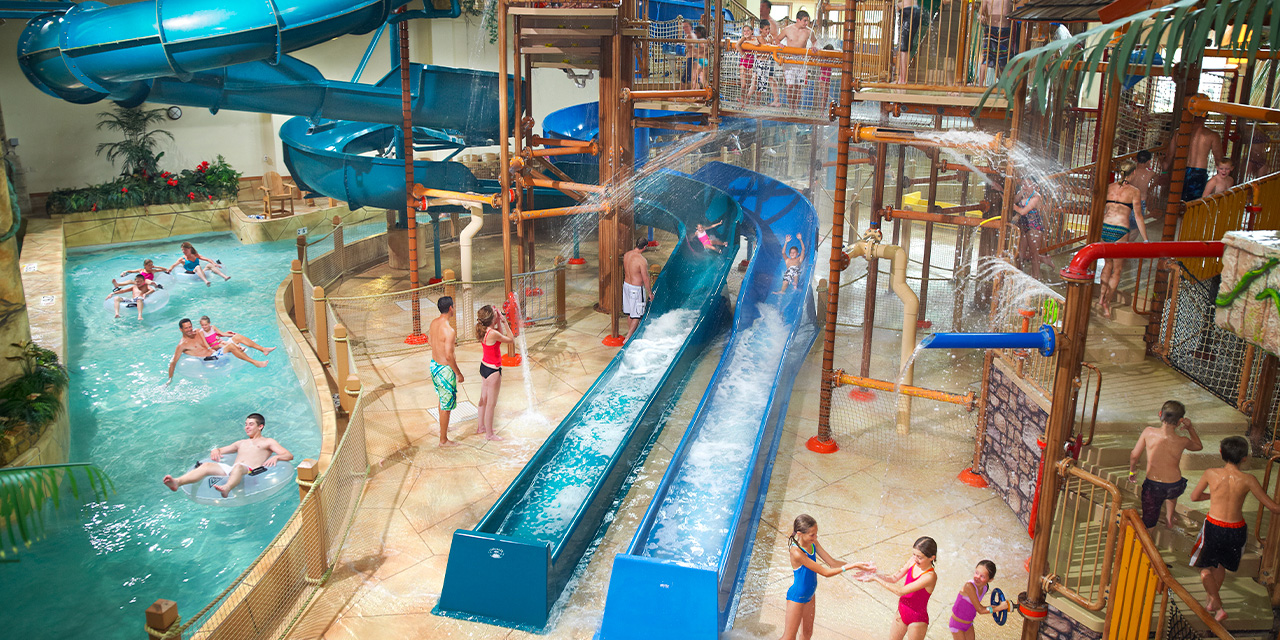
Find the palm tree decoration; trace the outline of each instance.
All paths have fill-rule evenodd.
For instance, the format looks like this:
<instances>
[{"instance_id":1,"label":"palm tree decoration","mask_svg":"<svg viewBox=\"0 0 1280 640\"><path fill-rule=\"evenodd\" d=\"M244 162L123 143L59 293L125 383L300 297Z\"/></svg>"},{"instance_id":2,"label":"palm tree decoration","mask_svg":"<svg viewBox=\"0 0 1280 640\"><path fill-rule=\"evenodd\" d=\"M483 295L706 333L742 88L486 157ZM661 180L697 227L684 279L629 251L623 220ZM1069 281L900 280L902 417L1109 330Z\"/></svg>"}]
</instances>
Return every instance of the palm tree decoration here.
<instances>
[{"instance_id":1,"label":"palm tree decoration","mask_svg":"<svg viewBox=\"0 0 1280 640\"><path fill-rule=\"evenodd\" d=\"M103 499L114 490L114 485L101 469L89 463L69 463L63 464L0 468L0 560L17 561L8 554L16 554L19 543L27 547L44 534L44 513L51 502L54 508L60 506L60 480L64 477L74 498L79 499L81 494L77 476L82 475L96 499Z\"/></svg>"},{"instance_id":2,"label":"palm tree decoration","mask_svg":"<svg viewBox=\"0 0 1280 640\"><path fill-rule=\"evenodd\" d=\"M164 136L173 141L172 133L161 129L147 129L165 119L165 109L152 109L128 108L116 105L113 110L99 113L99 121L96 128L121 132L124 136L124 140L117 142L105 142L97 145L96 152L99 156L105 152L108 160L115 164L117 160L121 160L121 175L158 175L157 163L164 154L154 152L160 143L159 137Z\"/></svg>"},{"instance_id":3,"label":"palm tree decoration","mask_svg":"<svg viewBox=\"0 0 1280 640\"><path fill-rule=\"evenodd\" d=\"M1280 48L1280 0L1178 0L1157 8L1140 12L1022 53L1011 59L999 80L983 97L983 103L998 89L1011 96L1020 80L1027 80L1031 99L1039 111L1044 112L1049 106L1051 87L1062 86L1079 90L1109 49L1111 55L1102 81L1120 80L1132 74L1149 75L1155 65L1153 53L1159 53L1167 64L1175 59L1175 51L1180 57L1180 63L1189 65L1200 63L1211 31L1220 39L1229 28L1248 29L1243 40L1237 37L1243 57L1255 59L1257 51L1265 44L1271 49ZM1086 93L1090 86L1082 87Z\"/></svg>"}]
</instances>

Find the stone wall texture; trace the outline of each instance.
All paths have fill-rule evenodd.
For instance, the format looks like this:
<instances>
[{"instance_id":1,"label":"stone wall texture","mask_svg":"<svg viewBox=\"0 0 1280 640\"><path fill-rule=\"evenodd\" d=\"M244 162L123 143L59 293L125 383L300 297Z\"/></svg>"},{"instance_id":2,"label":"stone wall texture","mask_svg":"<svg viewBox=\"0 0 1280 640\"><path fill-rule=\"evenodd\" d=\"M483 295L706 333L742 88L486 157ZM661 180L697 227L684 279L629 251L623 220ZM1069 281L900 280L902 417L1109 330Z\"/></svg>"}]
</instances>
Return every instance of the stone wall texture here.
<instances>
[{"instance_id":1,"label":"stone wall texture","mask_svg":"<svg viewBox=\"0 0 1280 640\"><path fill-rule=\"evenodd\" d=\"M1049 605L1047 615L1040 628L1039 638L1050 640L1101 640L1103 634L1088 628L1068 617L1061 611Z\"/></svg>"},{"instance_id":2,"label":"stone wall texture","mask_svg":"<svg viewBox=\"0 0 1280 640\"><path fill-rule=\"evenodd\" d=\"M1266 230L1262 231L1235 231L1227 233L1224 239L1226 247L1222 261L1222 277L1218 298L1223 303L1231 301L1216 310L1215 318L1217 326L1233 333L1273 354L1280 353L1280 267L1268 260L1280 260L1280 231Z\"/></svg>"},{"instance_id":3,"label":"stone wall texture","mask_svg":"<svg viewBox=\"0 0 1280 640\"><path fill-rule=\"evenodd\" d=\"M1031 391L1018 384L1014 375L998 359L993 365L986 395L987 409L985 415L985 440L983 446L983 474L989 481L990 487L1004 500L1023 523L1028 525L1034 495L1041 452L1035 441L1046 432L1048 413Z\"/></svg>"}]
</instances>

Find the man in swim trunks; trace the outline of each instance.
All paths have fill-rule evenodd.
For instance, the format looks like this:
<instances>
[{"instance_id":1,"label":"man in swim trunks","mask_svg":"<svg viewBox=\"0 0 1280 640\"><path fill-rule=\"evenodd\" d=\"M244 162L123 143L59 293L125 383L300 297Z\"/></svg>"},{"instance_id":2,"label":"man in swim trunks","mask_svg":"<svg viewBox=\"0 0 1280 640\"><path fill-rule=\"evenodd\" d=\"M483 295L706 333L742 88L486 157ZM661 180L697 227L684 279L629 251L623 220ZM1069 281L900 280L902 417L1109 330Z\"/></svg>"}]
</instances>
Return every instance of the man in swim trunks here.
<instances>
[{"instance_id":1,"label":"man in swim trunks","mask_svg":"<svg viewBox=\"0 0 1280 640\"><path fill-rule=\"evenodd\" d=\"M293 455L275 440L261 435L266 420L260 413L251 413L246 417L244 428L247 438L226 446L213 448L210 453L211 462L199 464L178 478L166 474L162 481L171 491L175 491L181 486L193 483L209 476L225 476L227 481L213 486L225 498L231 490L238 486L245 476L273 466L279 462L293 460ZM235 453L234 462L230 465L221 461L223 456Z\"/></svg>"},{"instance_id":2,"label":"man in swim trunks","mask_svg":"<svg viewBox=\"0 0 1280 640\"><path fill-rule=\"evenodd\" d=\"M1210 504L1204 527L1192 549L1191 565L1200 568L1201 579L1208 597L1206 608L1209 612L1217 612L1215 618L1220 622L1228 616L1218 595L1227 571L1237 571L1248 534L1242 508L1245 497L1251 494L1264 506L1274 513L1280 513L1280 505L1273 501L1254 476L1242 471L1240 467L1249 454L1249 442L1241 436L1232 436L1221 441L1220 452L1225 467L1206 470L1191 494L1191 501L1196 502L1209 498Z\"/></svg>"},{"instance_id":3,"label":"man in swim trunks","mask_svg":"<svg viewBox=\"0 0 1280 640\"><path fill-rule=\"evenodd\" d=\"M805 49L817 41L816 35L810 27L811 18L805 10L799 10L796 15L796 21L782 30L780 45L787 47ZM785 64L784 69L784 80L786 87L787 105L792 109L800 109L801 93L807 78L808 66L801 64Z\"/></svg>"},{"instance_id":4,"label":"man in swim trunks","mask_svg":"<svg viewBox=\"0 0 1280 640\"><path fill-rule=\"evenodd\" d=\"M210 347L201 333L194 328L190 319L184 317L178 324L183 336L176 348L168 370L169 383L171 383L180 356L187 355L207 361L212 361L231 356L244 360L260 368L267 366L268 362L256 360L247 355L240 345L232 343L224 343L216 350Z\"/></svg>"},{"instance_id":5,"label":"man in swim trunks","mask_svg":"<svg viewBox=\"0 0 1280 640\"><path fill-rule=\"evenodd\" d=\"M993 68L997 77L1007 63L1010 56L1011 22L1008 16L1013 10L1013 0L982 0L978 16L982 26L982 46L976 85L987 86L987 67Z\"/></svg>"},{"instance_id":6,"label":"man in swim trunks","mask_svg":"<svg viewBox=\"0 0 1280 640\"><path fill-rule=\"evenodd\" d=\"M651 298L651 285L647 259L642 255L647 247L647 240L642 237L637 239L634 249L627 252L623 257L624 279L622 287L622 311L629 317L627 339L635 332Z\"/></svg>"},{"instance_id":7,"label":"man in swim trunks","mask_svg":"<svg viewBox=\"0 0 1280 640\"><path fill-rule=\"evenodd\" d=\"M915 55L920 41L930 28L932 17L938 6L940 0L901 0L898 55L896 74L897 84L906 84L911 57Z\"/></svg>"},{"instance_id":8,"label":"man in swim trunks","mask_svg":"<svg viewBox=\"0 0 1280 640\"><path fill-rule=\"evenodd\" d=\"M804 253L803 240L799 235L794 236L798 244L798 248L793 246L788 250L787 245L793 237L789 234L785 238L782 249L787 252L787 256L784 260L786 267L782 277L782 287L774 294L780 294L785 292L790 285L794 290L799 288L798 282L801 272L801 265Z\"/></svg>"},{"instance_id":9,"label":"man in swim trunks","mask_svg":"<svg viewBox=\"0 0 1280 640\"><path fill-rule=\"evenodd\" d=\"M453 326L457 314L453 299L449 296L443 296L436 301L440 315L431 322L429 329L429 341L431 349L430 374L438 396L440 432L439 437L439 446L444 447L457 445L448 439L447 434L451 412L456 406L457 385L465 381L464 376L457 364L455 356L456 340L456 331Z\"/></svg>"},{"instance_id":10,"label":"man in swim trunks","mask_svg":"<svg viewBox=\"0 0 1280 640\"><path fill-rule=\"evenodd\" d=\"M1210 154L1219 162L1226 160L1221 135L1205 126L1205 115L1197 115L1193 121L1193 127L1187 154L1183 188L1181 200L1186 202L1202 198L1209 177L1207 168ZM1205 98L1205 94L1197 94L1197 97Z\"/></svg>"},{"instance_id":11,"label":"man in swim trunks","mask_svg":"<svg viewBox=\"0 0 1280 640\"><path fill-rule=\"evenodd\" d=\"M1149 529L1159 524L1161 507L1167 507L1165 522L1172 529L1177 498L1185 491L1187 480L1181 476L1180 463L1183 451L1200 451L1204 447L1190 420L1185 417L1185 407L1181 402L1170 400L1163 404L1159 413L1161 422L1160 427L1148 427L1144 429L1130 455L1129 482L1136 482L1134 470L1144 452L1147 458L1145 477L1141 490L1142 520ZM1186 429L1186 436L1178 433L1178 429Z\"/></svg>"},{"instance_id":12,"label":"man in swim trunks","mask_svg":"<svg viewBox=\"0 0 1280 640\"><path fill-rule=\"evenodd\" d=\"M107 299L115 298L114 306L115 318L120 318L120 307L122 300L127 299L127 303L136 307L138 314L138 319L142 320L143 309L145 304L145 298L156 291L156 285L141 274L137 274L132 285L127 288L118 290L108 294Z\"/></svg>"}]
</instances>

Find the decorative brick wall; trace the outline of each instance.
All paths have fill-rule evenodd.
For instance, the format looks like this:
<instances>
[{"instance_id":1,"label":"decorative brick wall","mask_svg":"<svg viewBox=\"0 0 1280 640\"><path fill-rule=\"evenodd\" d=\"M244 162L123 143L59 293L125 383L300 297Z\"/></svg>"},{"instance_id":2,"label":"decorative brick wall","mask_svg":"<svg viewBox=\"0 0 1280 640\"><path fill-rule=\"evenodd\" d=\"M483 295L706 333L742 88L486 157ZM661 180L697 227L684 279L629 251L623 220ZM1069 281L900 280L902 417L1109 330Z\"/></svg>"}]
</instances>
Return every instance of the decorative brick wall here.
<instances>
[{"instance_id":1,"label":"decorative brick wall","mask_svg":"<svg viewBox=\"0 0 1280 640\"><path fill-rule=\"evenodd\" d=\"M1044 434L1047 423L1048 400L1017 377L1014 373L998 359L993 362L988 388L984 397L987 404L985 416L985 441L983 445L982 473L989 481L990 487L1003 498L1024 525L1029 523L1041 453L1035 440Z\"/></svg>"},{"instance_id":2,"label":"decorative brick wall","mask_svg":"<svg viewBox=\"0 0 1280 640\"><path fill-rule=\"evenodd\" d=\"M1101 640L1102 634L1086 627L1080 623L1068 617L1061 611L1049 605L1047 616L1041 625L1038 638L1048 640Z\"/></svg>"}]
</instances>

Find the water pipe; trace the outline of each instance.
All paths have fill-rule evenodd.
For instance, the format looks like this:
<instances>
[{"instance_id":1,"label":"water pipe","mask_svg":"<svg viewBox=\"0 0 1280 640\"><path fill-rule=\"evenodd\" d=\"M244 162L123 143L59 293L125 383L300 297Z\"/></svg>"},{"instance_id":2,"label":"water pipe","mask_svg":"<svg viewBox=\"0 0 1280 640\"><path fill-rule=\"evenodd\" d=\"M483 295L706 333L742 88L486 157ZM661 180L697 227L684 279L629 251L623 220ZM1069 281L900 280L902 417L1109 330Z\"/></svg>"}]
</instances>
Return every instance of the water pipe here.
<instances>
[{"instance_id":1,"label":"water pipe","mask_svg":"<svg viewBox=\"0 0 1280 640\"><path fill-rule=\"evenodd\" d=\"M905 365L910 362L916 341L917 321L919 303L916 294L906 282L908 255L900 246L881 244L864 239L854 244L848 253L852 255L860 255L869 260L873 258L889 259L891 263L891 288L904 305L902 337L900 352L900 362ZM906 394L899 394L896 426L899 434L909 434L910 424L911 396ZM914 363L901 376L902 388L912 386Z\"/></svg>"},{"instance_id":2,"label":"water pipe","mask_svg":"<svg viewBox=\"0 0 1280 640\"><path fill-rule=\"evenodd\" d=\"M1194 96L1187 99L1186 106L1194 115L1201 116L1211 112L1272 123L1280 123L1280 109L1274 109L1236 103L1212 101L1206 98L1198 96Z\"/></svg>"},{"instance_id":3,"label":"water pipe","mask_svg":"<svg viewBox=\"0 0 1280 640\"><path fill-rule=\"evenodd\" d=\"M965 406L970 412L976 408L977 402L976 393L971 390L964 394L957 394L913 386L904 385L900 387L892 382L846 374L841 370L836 370L834 377L839 385L848 386L855 386L890 392L898 392L908 396L917 397Z\"/></svg>"},{"instance_id":4,"label":"water pipe","mask_svg":"<svg viewBox=\"0 0 1280 640\"><path fill-rule=\"evenodd\" d=\"M1217 241L1168 241L1145 243L1093 243L1081 248L1072 258L1069 264L1059 272L1068 281L1092 281L1094 277L1092 266L1099 259L1138 259L1193 257L1221 257L1225 249L1225 243Z\"/></svg>"},{"instance_id":5,"label":"water pipe","mask_svg":"<svg viewBox=\"0 0 1280 640\"><path fill-rule=\"evenodd\" d=\"M1045 358L1054 355L1056 340L1055 331L1051 325L1045 324L1037 332L987 333L936 333L922 341L921 347L927 349L1037 349Z\"/></svg>"},{"instance_id":6,"label":"water pipe","mask_svg":"<svg viewBox=\"0 0 1280 640\"><path fill-rule=\"evenodd\" d=\"M990 142L981 143L977 142L943 141L918 136L914 130L889 128L866 125L854 125L848 131L851 143L874 142L878 143L901 144L934 147L998 151L1003 150L1003 133L998 133L993 136Z\"/></svg>"},{"instance_id":7,"label":"water pipe","mask_svg":"<svg viewBox=\"0 0 1280 640\"><path fill-rule=\"evenodd\" d=\"M475 203L469 203L465 206L470 210L471 216L469 223L459 234L460 255L462 280L467 283L472 281L472 253L473 239L480 230L483 224L483 206Z\"/></svg>"},{"instance_id":8,"label":"water pipe","mask_svg":"<svg viewBox=\"0 0 1280 640\"><path fill-rule=\"evenodd\" d=\"M589 213L603 213L609 206L602 203L601 204L579 205L564 207L531 210L518 212L519 219L524 220L531 220L570 215Z\"/></svg>"}]
</instances>

